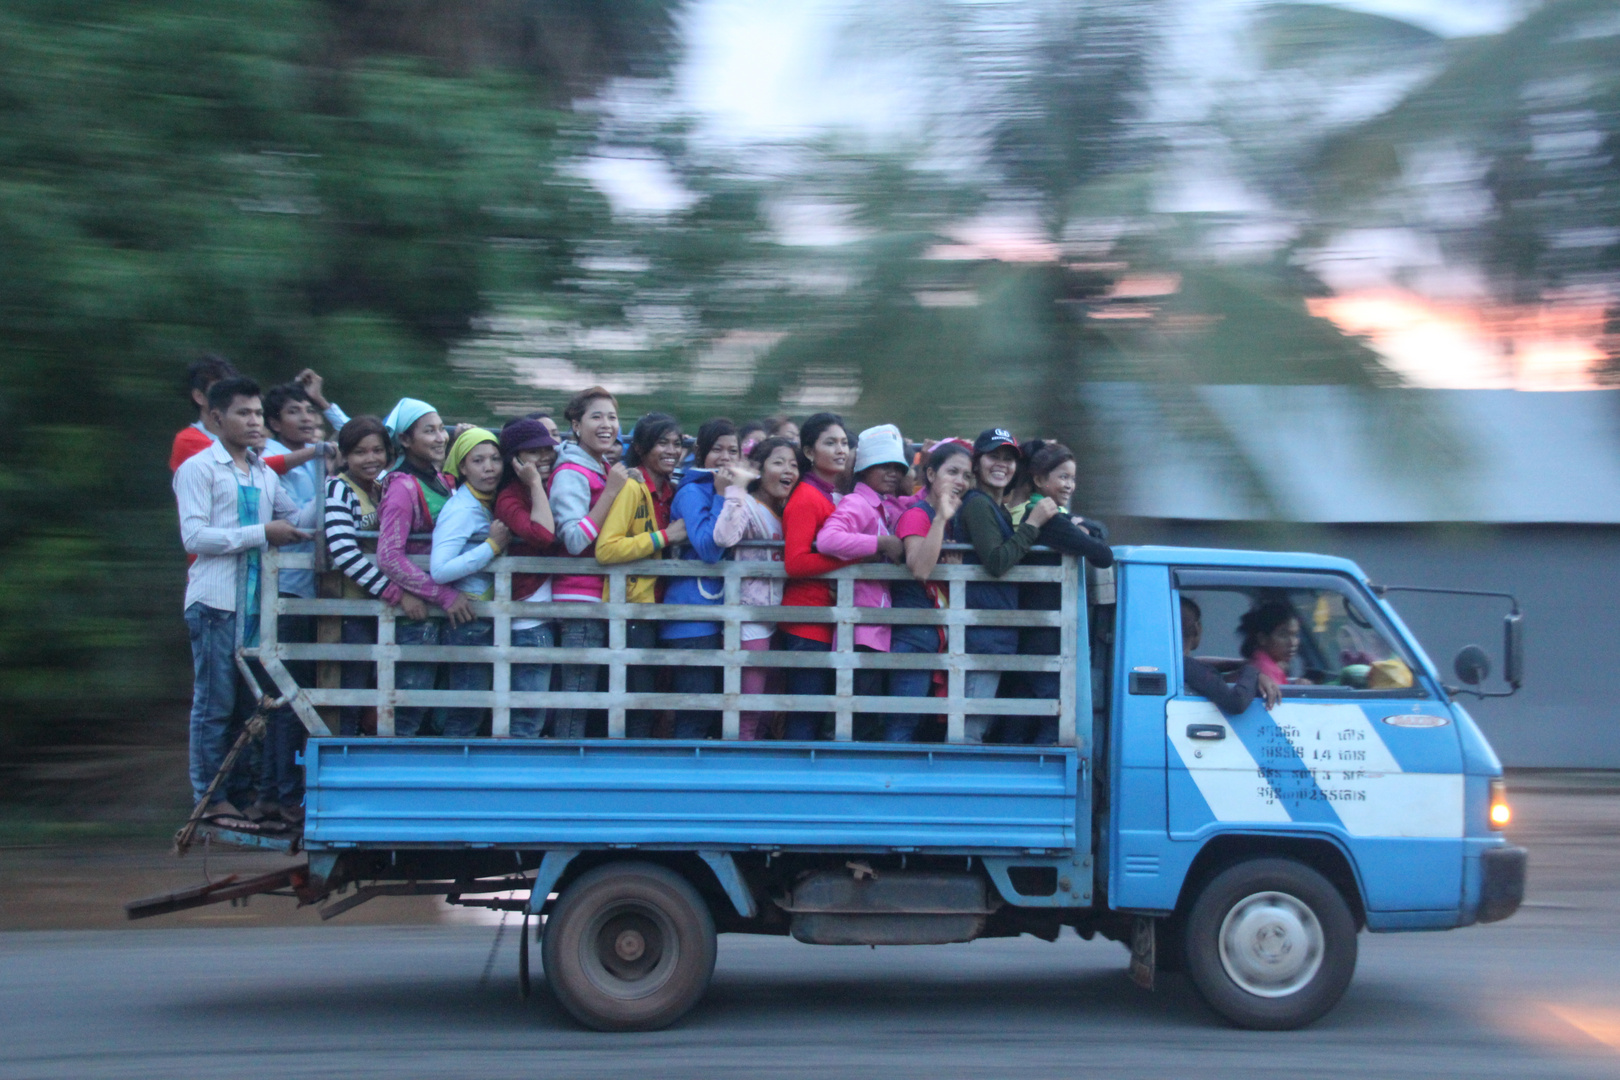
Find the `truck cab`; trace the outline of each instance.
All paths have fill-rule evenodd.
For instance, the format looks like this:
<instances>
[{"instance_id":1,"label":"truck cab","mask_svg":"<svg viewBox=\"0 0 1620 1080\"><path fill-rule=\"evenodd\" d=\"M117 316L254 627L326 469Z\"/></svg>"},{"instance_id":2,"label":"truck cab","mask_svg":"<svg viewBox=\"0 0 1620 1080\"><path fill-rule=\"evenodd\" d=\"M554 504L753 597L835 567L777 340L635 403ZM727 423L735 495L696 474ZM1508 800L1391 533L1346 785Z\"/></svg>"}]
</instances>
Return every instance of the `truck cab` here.
<instances>
[{"instance_id":1,"label":"truck cab","mask_svg":"<svg viewBox=\"0 0 1620 1080\"><path fill-rule=\"evenodd\" d=\"M1030 933L1056 942L1064 928L1125 943L1138 984L1181 968L1220 1015L1249 1028L1298 1028L1331 1009L1353 976L1359 931L1437 930L1508 917L1522 898L1526 855L1502 839L1507 808L1498 759L1398 615L1353 563L1323 555L1123 546L1113 570L1089 575L1070 557L1031 560L1000 580L1061 585L1060 610L968 610L964 589L986 573L979 565L940 565L950 605L939 610L855 608L855 580L900 578L904 568L865 563L836 571L830 608L758 609L737 602L743 577L785 576L780 561L650 562L603 568L608 648L549 650L511 646L511 619L577 615L579 606L511 600L511 574L572 570L572 560L502 556L490 564L496 599L473 607L494 623L493 647L466 650L395 643L392 610L378 601L276 598L279 569L312 564L310 554L268 553L260 643L238 650L272 676L307 728L305 826L292 837L241 836L188 821L179 847L197 836L308 853L308 865L256 881L205 886L129 904L131 918L287 887L329 919L377 895L420 894L521 913L524 984L532 918L554 994L583 1024L611 1031L672 1024L703 996L720 933L789 934L807 943L917 945ZM1252 613L1266 609L1287 640L1268 665L1279 683L1274 708L1259 697L1231 715L1187 686L1191 664L1218 671L1240 666ZM722 645L710 651L624 648L628 619L697 617L723 623ZM487 735L394 738L392 708L435 704L488 708ZM739 625L783 617L834 624L831 652L743 651ZM629 575L723 577L723 603L700 608L624 601ZM626 691L626 665L685 663L721 668L723 692L681 695ZM377 645L279 642L279 613L376 618ZM489 662L490 691L395 689L394 665L410 661ZM597 738L509 738L512 708L602 708ZM715 739L626 739L629 708L715 709ZM940 654L873 654L853 649L853 626L876 620L941 626ZM513 691L511 665L553 660L604 665L606 691ZM1057 655L988 656L965 651L965 629L979 625L1057 628ZM827 711L823 738L804 742L740 739L738 715L743 710ZM826 665L833 695L740 694L741 667ZM855 670L924 666L939 671L939 696L901 699L856 696ZM1059 674L1056 698L966 698L965 673L983 669ZM1056 716L1056 744L968 742L965 716ZM931 742L859 741L855 715L893 709L939 716ZM337 689L324 675L300 686L285 661L374 661L376 690ZM357 703L378 709L377 737L334 738L326 710ZM1470 653L1458 678L1477 676L1482 657ZM1518 671L1511 621L1508 669Z\"/></svg>"},{"instance_id":2,"label":"truck cab","mask_svg":"<svg viewBox=\"0 0 1620 1080\"><path fill-rule=\"evenodd\" d=\"M1293 999L1354 947L1333 947L1331 921L1288 882L1308 872L1344 901L1355 927L1375 932L1446 929L1507 917L1523 895L1524 852L1505 844L1502 767L1481 732L1392 607L1377 594L1355 563L1326 556L1180 548L1118 548L1116 630L1105 665L1108 673L1108 828L1099 830L1109 906L1162 920L1171 965L1187 964L1208 996L1239 988L1228 1010L1283 1014L1260 1003ZM1184 649L1187 618L1202 619L1202 648L1220 661L1241 655L1241 618L1265 604L1283 605L1296 619L1299 648L1279 705L1269 711L1258 697L1239 715L1228 715L1187 687L1186 664L1210 661ZM1219 895L1220 913L1200 910L1200 897Z\"/></svg>"}]
</instances>

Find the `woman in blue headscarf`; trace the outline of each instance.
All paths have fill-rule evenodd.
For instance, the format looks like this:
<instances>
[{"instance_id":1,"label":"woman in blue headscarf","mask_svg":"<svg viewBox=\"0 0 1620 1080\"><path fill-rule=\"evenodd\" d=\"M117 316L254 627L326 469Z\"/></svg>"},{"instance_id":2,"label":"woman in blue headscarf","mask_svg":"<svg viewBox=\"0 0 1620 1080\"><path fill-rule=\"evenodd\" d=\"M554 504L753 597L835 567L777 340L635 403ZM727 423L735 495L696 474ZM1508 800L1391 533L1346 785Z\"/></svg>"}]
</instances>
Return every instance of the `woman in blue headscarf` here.
<instances>
[{"instance_id":1,"label":"woman in blue headscarf","mask_svg":"<svg viewBox=\"0 0 1620 1080\"><path fill-rule=\"evenodd\" d=\"M410 540L412 534L431 534L438 514L454 488L454 480L441 470L448 447L448 434L435 408L415 398L402 398L383 423L401 451L395 465L383 479L383 492L379 506L377 564L395 584L446 611L452 626L473 618L468 598L453 587L436 584L426 570L412 562L409 556L430 554L431 542ZM396 621L395 640L398 645L440 645L443 619L428 618ZM395 667L396 690L432 690L438 672L436 663L398 663ZM395 708L394 733L401 736L418 735L428 708L418 705L403 705Z\"/></svg>"}]
</instances>

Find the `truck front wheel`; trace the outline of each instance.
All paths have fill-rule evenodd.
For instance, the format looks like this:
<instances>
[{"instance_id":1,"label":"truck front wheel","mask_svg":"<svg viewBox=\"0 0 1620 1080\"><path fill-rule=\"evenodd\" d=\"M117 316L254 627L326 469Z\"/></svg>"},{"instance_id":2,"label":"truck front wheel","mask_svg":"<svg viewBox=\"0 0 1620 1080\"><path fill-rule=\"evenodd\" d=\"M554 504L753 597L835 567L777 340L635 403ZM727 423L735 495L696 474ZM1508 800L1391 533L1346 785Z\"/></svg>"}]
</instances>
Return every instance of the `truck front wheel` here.
<instances>
[{"instance_id":1,"label":"truck front wheel","mask_svg":"<svg viewBox=\"0 0 1620 1080\"><path fill-rule=\"evenodd\" d=\"M1193 904L1184 929L1188 973L1209 1005L1232 1023L1246 1028L1274 1030L1299 1028L1318 1019L1337 1003L1353 976L1358 949L1353 915L1339 891L1317 871L1289 859L1263 858L1237 863L1210 880Z\"/></svg>"},{"instance_id":2,"label":"truck front wheel","mask_svg":"<svg viewBox=\"0 0 1620 1080\"><path fill-rule=\"evenodd\" d=\"M652 1030L666 1027L688 1011L704 994L716 963L716 935L710 910L692 886L675 872L651 863L618 863L599 867L581 876L562 893L543 930L542 956L546 978L559 1002L584 1025L603 1031Z\"/></svg>"}]
</instances>

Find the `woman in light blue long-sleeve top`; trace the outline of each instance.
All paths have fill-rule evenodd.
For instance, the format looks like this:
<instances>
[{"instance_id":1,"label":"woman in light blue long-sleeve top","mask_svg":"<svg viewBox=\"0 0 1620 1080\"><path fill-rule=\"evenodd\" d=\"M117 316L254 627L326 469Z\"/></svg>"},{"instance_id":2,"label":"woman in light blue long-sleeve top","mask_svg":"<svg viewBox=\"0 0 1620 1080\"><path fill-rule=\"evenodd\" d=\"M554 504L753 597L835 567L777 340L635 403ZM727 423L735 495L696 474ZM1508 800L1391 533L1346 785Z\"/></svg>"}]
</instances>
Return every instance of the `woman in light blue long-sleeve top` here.
<instances>
[{"instance_id":1,"label":"woman in light blue long-sleeve top","mask_svg":"<svg viewBox=\"0 0 1620 1080\"><path fill-rule=\"evenodd\" d=\"M493 576L482 571L504 549L511 534L505 525L493 518L492 507L503 466L496 436L484 428L473 428L462 433L451 447L445 468L461 482L439 513L435 523L429 569L435 583L451 586L475 601L493 600ZM493 683L493 667L482 663L451 664L449 682L451 690L489 690ZM443 735L453 737L472 737L478 735L487 710L457 706L446 711ZM476 618L449 629L445 643L455 645L488 646L493 643L493 624L489 618Z\"/></svg>"}]
</instances>

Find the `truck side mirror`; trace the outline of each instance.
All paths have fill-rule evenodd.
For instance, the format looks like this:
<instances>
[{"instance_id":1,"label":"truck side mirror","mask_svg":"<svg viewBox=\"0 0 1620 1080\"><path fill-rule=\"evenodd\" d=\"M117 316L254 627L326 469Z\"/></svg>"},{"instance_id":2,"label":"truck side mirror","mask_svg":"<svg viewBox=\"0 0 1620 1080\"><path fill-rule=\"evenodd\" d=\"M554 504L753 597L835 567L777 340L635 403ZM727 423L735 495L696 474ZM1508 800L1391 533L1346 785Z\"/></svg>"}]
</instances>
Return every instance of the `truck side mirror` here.
<instances>
[{"instance_id":1,"label":"truck side mirror","mask_svg":"<svg viewBox=\"0 0 1620 1080\"><path fill-rule=\"evenodd\" d=\"M1467 645L1458 652L1454 662L1454 670L1460 681L1469 686L1476 686L1489 677L1492 665L1488 654L1479 645Z\"/></svg>"},{"instance_id":2,"label":"truck side mirror","mask_svg":"<svg viewBox=\"0 0 1620 1080\"><path fill-rule=\"evenodd\" d=\"M1524 630L1521 612L1514 612L1504 618L1504 677L1506 682L1516 690L1522 686L1524 666Z\"/></svg>"}]
</instances>

